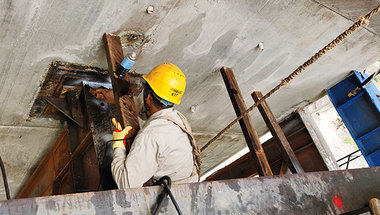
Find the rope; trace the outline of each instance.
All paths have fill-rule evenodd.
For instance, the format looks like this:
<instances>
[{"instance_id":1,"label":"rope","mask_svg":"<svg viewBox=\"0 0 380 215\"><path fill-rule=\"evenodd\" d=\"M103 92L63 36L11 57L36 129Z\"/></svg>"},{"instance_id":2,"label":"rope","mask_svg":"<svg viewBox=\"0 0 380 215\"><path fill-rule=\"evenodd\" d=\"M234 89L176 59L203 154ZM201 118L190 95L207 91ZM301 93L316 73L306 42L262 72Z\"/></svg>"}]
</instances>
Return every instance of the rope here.
<instances>
[{"instance_id":1,"label":"rope","mask_svg":"<svg viewBox=\"0 0 380 215\"><path fill-rule=\"evenodd\" d=\"M271 90L259 100L235 119L230 123L210 140L200 149L203 151L212 143L220 137L224 133L256 107L278 90L282 87L286 85L304 70L309 66L315 62L323 55L328 51L335 47L339 43L352 33L357 30L360 26L364 25L368 26L370 18L374 15L379 12L380 8L380 5L379 5L369 13L365 16L361 16L357 22L356 22L350 27L342 33L331 42L324 47L315 54L312 57L299 67L287 77L281 81L278 85Z\"/></svg>"}]
</instances>

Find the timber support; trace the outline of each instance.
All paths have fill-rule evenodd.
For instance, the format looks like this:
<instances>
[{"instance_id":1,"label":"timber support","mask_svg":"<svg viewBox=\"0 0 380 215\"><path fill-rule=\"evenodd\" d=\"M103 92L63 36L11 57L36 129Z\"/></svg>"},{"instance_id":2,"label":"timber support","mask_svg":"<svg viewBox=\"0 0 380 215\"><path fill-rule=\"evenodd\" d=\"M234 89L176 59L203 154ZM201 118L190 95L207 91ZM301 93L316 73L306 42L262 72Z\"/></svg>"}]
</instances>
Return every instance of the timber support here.
<instances>
[{"instance_id":1,"label":"timber support","mask_svg":"<svg viewBox=\"0 0 380 215\"><path fill-rule=\"evenodd\" d=\"M266 124L279 148L280 148L282 157L285 162L293 174L294 173L303 173L304 171L302 167L296 157L294 152L289 143L285 135L276 119L269 106L265 100L264 100L257 106ZM262 93L258 91L254 91L251 95L255 102L256 102L263 98Z\"/></svg>"},{"instance_id":2,"label":"timber support","mask_svg":"<svg viewBox=\"0 0 380 215\"><path fill-rule=\"evenodd\" d=\"M239 122L248 146L250 150L252 157L256 158L260 164L259 175L264 176L272 176L273 174L256 131L249 115L245 115ZM222 67L220 71L222 75L224 81L229 95L237 116L239 117L247 108L241 93L240 89L233 73L232 69L227 67Z\"/></svg>"}]
</instances>

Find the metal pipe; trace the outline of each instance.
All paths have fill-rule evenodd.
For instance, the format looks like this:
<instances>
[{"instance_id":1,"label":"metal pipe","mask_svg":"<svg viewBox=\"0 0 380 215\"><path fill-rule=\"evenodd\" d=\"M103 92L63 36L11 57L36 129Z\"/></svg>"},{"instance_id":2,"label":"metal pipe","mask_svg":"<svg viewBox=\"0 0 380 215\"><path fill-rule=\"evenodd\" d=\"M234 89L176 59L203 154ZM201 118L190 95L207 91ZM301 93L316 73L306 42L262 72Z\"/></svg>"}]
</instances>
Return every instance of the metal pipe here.
<instances>
[{"instance_id":1,"label":"metal pipe","mask_svg":"<svg viewBox=\"0 0 380 215\"><path fill-rule=\"evenodd\" d=\"M10 200L11 199L10 194L9 188L6 175L5 168L5 167L1 158L1 155L0 157L0 164L3 178L4 184L5 189L6 193L7 200Z\"/></svg>"}]
</instances>

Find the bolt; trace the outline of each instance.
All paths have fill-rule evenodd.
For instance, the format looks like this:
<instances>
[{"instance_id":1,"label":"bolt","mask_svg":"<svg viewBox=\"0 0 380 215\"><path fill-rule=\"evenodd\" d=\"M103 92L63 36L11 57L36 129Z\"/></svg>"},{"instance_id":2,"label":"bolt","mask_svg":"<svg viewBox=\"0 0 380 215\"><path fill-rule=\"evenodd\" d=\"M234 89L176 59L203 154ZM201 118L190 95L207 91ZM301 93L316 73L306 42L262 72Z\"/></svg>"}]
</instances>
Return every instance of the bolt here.
<instances>
[{"instance_id":1,"label":"bolt","mask_svg":"<svg viewBox=\"0 0 380 215\"><path fill-rule=\"evenodd\" d=\"M193 105L190 107L190 111L193 113L196 111L197 105Z\"/></svg>"},{"instance_id":2,"label":"bolt","mask_svg":"<svg viewBox=\"0 0 380 215\"><path fill-rule=\"evenodd\" d=\"M149 6L146 11L149 15L150 14L154 13L154 7L153 6Z\"/></svg>"},{"instance_id":3,"label":"bolt","mask_svg":"<svg viewBox=\"0 0 380 215\"><path fill-rule=\"evenodd\" d=\"M258 45L259 50L262 51L264 50L264 47L263 42L260 42Z\"/></svg>"}]
</instances>

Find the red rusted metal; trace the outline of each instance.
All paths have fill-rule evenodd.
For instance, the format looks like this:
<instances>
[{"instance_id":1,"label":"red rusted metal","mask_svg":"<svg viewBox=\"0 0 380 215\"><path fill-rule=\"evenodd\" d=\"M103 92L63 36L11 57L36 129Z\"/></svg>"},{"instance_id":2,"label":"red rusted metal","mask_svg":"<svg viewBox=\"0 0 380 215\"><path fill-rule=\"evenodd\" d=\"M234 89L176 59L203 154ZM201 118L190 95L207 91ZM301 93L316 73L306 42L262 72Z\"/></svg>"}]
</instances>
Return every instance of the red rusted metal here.
<instances>
[{"instance_id":1,"label":"red rusted metal","mask_svg":"<svg viewBox=\"0 0 380 215\"><path fill-rule=\"evenodd\" d=\"M70 159L70 153L68 145L68 130L66 129L61 132L61 133L47 153L42 160L26 184L18 195L17 198L37 197L38 196L50 195L53 194L53 184L56 177L66 166Z\"/></svg>"},{"instance_id":2,"label":"red rusted metal","mask_svg":"<svg viewBox=\"0 0 380 215\"><path fill-rule=\"evenodd\" d=\"M129 74L123 79L118 78L115 74L115 72L124 58L123 52L121 44L120 37L112 35L105 33L103 39L108 65L109 74L112 83L116 108L116 117L122 126L123 127L127 126L131 126L132 128L131 132L127 135L130 139L136 136L138 131L140 128L137 114L133 97L133 93L130 88L129 79ZM132 139L126 141L127 145L127 150L129 149L133 141Z\"/></svg>"},{"instance_id":3,"label":"red rusted metal","mask_svg":"<svg viewBox=\"0 0 380 215\"><path fill-rule=\"evenodd\" d=\"M29 120L36 117L49 117L60 118L60 112L55 108L48 104L45 98L58 99L62 99L66 96L63 95L68 91L80 91L82 86L80 82L89 82L106 84L111 85L108 75L107 71L99 68L93 67L84 66L61 62L57 61L50 64L47 73L37 97L32 107L30 112L30 116ZM71 111L67 109L69 112Z\"/></svg>"}]
</instances>

